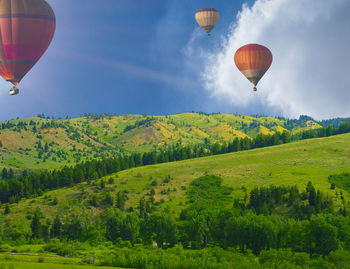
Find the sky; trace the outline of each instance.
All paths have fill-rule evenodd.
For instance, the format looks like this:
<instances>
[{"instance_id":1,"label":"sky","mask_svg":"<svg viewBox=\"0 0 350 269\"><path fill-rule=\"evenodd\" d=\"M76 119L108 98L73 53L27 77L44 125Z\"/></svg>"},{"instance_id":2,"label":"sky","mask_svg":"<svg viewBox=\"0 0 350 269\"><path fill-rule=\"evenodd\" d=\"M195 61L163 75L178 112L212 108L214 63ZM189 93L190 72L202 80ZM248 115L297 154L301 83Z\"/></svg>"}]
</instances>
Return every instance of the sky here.
<instances>
[{"instance_id":1,"label":"sky","mask_svg":"<svg viewBox=\"0 0 350 269\"><path fill-rule=\"evenodd\" d=\"M218 0L117 0L47 0L55 11L57 23L55 36L47 52L21 82L19 96L9 96L10 83L0 80L0 120L34 116L40 114L58 117L74 117L89 113L138 114L163 115L195 111L277 116L296 118L300 115L308 115L318 119L350 116L350 89L348 83L350 55L348 47L350 40L350 0L260 0L236 1ZM275 61L258 86L258 92L253 92L251 83L234 67L233 55L238 48L249 43L257 43L270 47ZM221 19L209 38L194 20L195 11L203 7L214 7L220 11Z\"/></svg>"}]
</instances>

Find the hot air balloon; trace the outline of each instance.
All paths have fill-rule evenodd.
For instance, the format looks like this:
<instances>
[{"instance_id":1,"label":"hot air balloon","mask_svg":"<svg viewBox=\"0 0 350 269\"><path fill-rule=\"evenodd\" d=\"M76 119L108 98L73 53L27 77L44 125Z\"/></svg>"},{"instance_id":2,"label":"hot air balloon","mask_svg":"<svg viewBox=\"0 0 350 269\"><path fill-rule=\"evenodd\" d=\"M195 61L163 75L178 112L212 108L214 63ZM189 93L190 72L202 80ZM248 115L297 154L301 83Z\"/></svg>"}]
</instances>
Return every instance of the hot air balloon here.
<instances>
[{"instance_id":1,"label":"hot air balloon","mask_svg":"<svg viewBox=\"0 0 350 269\"><path fill-rule=\"evenodd\" d=\"M22 79L40 59L49 46L53 38L56 26L55 14L49 4L44 0L0 0L0 75L7 81L11 82L14 86L10 91L10 95L14 95L18 93L17 87Z\"/></svg>"},{"instance_id":2,"label":"hot air balloon","mask_svg":"<svg viewBox=\"0 0 350 269\"><path fill-rule=\"evenodd\" d=\"M234 60L237 67L250 82L254 84L254 91L258 91L256 87L258 83L270 67L273 61L273 57L271 51L267 48L261 45L257 44L248 44L238 49L234 56Z\"/></svg>"},{"instance_id":3,"label":"hot air balloon","mask_svg":"<svg viewBox=\"0 0 350 269\"><path fill-rule=\"evenodd\" d=\"M195 17L198 24L206 31L208 36L210 36L210 33L214 27L215 27L218 22L220 17L220 13L214 8L201 8L196 12Z\"/></svg>"}]
</instances>

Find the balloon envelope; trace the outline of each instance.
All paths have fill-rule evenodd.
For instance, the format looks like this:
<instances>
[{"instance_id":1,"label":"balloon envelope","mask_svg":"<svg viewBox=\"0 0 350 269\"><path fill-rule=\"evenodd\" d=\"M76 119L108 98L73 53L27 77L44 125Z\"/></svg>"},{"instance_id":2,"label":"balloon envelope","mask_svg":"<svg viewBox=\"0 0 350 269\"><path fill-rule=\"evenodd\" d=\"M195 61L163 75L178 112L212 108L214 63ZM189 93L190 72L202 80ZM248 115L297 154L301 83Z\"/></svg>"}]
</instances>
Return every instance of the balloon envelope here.
<instances>
[{"instance_id":1,"label":"balloon envelope","mask_svg":"<svg viewBox=\"0 0 350 269\"><path fill-rule=\"evenodd\" d=\"M257 44L248 44L238 49L234 56L234 60L237 67L243 74L246 78L256 86L261 79L270 67L273 61L273 57L271 51L267 48L261 45Z\"/></svg>"},{"instance_id":2,"label":"balloon envelope","mask_svg":"<svg viewBox=\"0 0 350 269\"><path fill-rule=\"evenodd\" d=\"M200 9L196 12L195 17L198 24L207 32L207 33L209 37L210 33L215 26L216 26L218 22L220 17L220 13L214 8L203 8L201 9Z\"/></svg>"},{"instance_id":3,"label":"balloon envelope","mask_svg":"<svg viewBox=\"0 0 350 269\"><path fill-rule=\"evenodd\" d=\"M44 0L0 0L0 75L6 80L17 86L22 79L36 63L46 51L53 38L55 30L56 24L55 14L49 4Z\"/></svg>"}]
</instances>

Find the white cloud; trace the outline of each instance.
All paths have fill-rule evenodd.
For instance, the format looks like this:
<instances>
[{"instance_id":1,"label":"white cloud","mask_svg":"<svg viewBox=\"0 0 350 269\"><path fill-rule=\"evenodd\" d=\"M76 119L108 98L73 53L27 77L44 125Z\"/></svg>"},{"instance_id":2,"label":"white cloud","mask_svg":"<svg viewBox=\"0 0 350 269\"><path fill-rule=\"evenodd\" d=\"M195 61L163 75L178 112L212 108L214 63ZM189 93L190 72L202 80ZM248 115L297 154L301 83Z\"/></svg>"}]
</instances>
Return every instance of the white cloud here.
<instances>
[{"instance_id":1,"label":"white cloud","mask_svg":"<svg viewBox=\"0 0 350 269\"><path fill-rule=\"evenodd\" d=\"M340 116L350 116L350 89L348 82L350 67L350 52L349 48L350 40L350 0L257 0L252 7L244 6L234 22L229 27L227 36L222 39L220 47L206 54L203 62L206 66L202 76L206 89L210 91L213 96L238 107L245 108L258 103L271 109L271 114L279 113L287 116L296 117L303 113L319 119ZM251 85L235 67L233 57L236 50L243 45L249 43L257 43L262 44L270 48L274 56L274 61L271 68L258 85L258 93L253 93Z\"/></svg>"}]
</instances>

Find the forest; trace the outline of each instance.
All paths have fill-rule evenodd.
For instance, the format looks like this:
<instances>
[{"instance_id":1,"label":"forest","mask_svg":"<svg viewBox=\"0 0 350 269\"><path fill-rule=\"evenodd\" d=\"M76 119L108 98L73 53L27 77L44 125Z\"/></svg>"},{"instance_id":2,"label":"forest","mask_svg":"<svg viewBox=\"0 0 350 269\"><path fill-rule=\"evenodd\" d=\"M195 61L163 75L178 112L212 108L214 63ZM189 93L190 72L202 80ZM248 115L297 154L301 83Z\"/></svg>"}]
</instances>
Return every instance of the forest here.
<instances>
[{"instance_id":1,"label":"forest","mask_svg":"<svg viewBox=\"0 0 350 269\"><path fill-rule=\"evenodd\" d=\"M92 206L102 209L101 213L93 215L83 211L78 214L67 214L63 212L52 219L48 218L38 209L29 216L30 230L26 235L17 232L15 227L8 227L3 217L0 218L0 251L7 252L16 250L16 246L43 244L43 251L64 256L77 257L92 256L94 264L134 268L162 268L171 258L170 268L236 268L247 268L241 264L254 265L263 268L275 268L276 264L287 266L282 268L344 268L350 258L350 219L345 208L346 200L342 198L344 208L335 208L330 197L315 189L310 181L304 190L299 190L297 186L271 186L254 188L241 199L231 199L230 194L232 189L222 184L222 177L210 175L205 175L192 181L186 193L187 200L178 216L172 216L169 209L160 210L154 199L154 192L150 191L146 196L141 198L137 208L124 208L128 197L127 193L118 192L116 197L106 195L102 198L90 200ZM92 254L91 249L100 247L103 255ZM3 215L10 214L8 205L4 210Z\"/></svg>"}]
</instances>

